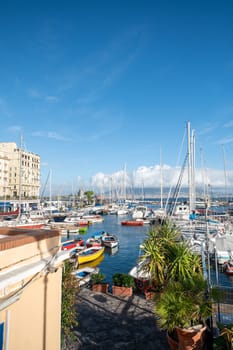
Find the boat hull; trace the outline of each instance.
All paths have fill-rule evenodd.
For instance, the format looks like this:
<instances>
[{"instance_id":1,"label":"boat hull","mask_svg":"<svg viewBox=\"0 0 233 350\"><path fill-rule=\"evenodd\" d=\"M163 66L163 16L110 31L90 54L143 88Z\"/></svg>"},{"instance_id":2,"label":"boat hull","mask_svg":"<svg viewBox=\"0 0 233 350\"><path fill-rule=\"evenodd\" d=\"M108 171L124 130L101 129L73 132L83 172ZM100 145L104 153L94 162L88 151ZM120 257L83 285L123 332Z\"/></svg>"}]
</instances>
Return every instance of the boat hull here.
<instances>
[{"instance_id":1,"label":"boat hull","mask_svg":"<svg viewBox=\"0 0 233 350\"><path fill-rule=\"evenodd\" d=\"M80 287L85 285L89 283L91 279L92 274L100 272L98 267L92 267L86 266L88 267L85 267L78 269L72 273L78 280L79 284Z\"/></svg>"},{"instance_id":2,"label":"boat hull","mask_svg":"<svg viewBox=\"0 0 233 350\"><path fill-rule=\"evenodd\" d=\"M138 221L134 220L136 221L123 221L122 220L121 225L128 226L143 226L144 224L144 222L142 221Z\"/></svg>"},{"instance_id":3,"label":"boat hull","mask_svg":"<svg viewBox=\"0 0 233 350\"><path fill-rule=\"evenodd\" d=\"M80 238L81 239L72 240L64 242L62 244L61 250L68 250L75 249L79 247L84 247L84 240Z\"/></svg>"},{"instance_id":4,"label":"boat hull","mask_svg":"<svg viewBox=\"0 0 233 350\"><path fill-rule=\"evenodd\" d=\"M36 224L30 223L26 224L17 224L14 226L15 228L26 229L40 229L44 227L45 225L45 223L38 223Z\"/></svg>"},{"instance_id":5,"label":"boat hull","mask_svg":"<svg viewBox=\"0 0 233 350\"><path fill-rule=\"evenodd\" d=\"M80 254L79 252L77 259L79 264L83 264L89 262L90 262L100 257L104 252L105 248L103 247L92 247L90 248L84 249Z\"/></svg>"},{"instance_id":6,"label":"boat hull","mask_svg":"<svg viewBox=\"0 0 233 350\"><path fill-rule=\"evenodd\" d=\"M111 248L117 247L118 245L118 240L116 236L109 234L102 236L102 242L104 246Z\"/></svg>"}]
</instances>

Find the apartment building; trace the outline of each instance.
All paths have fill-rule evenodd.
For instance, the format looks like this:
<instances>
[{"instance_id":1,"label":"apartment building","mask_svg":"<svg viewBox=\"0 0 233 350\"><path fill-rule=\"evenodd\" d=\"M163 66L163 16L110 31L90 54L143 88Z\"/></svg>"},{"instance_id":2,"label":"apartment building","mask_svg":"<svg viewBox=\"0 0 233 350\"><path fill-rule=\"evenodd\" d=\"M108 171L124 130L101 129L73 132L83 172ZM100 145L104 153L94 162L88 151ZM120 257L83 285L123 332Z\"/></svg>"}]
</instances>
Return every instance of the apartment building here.
<instances>
[{"instance_id":1,"label":"apartment building","mask_svg":"<svg viewBox=\"0 0 233 350\"><path fill-rule=\"evenodd\" d=\"M40 156L34 153L25 151L25 150L17 147L16 143L12 142L5 142L0 144L0 197L4 198L38 198L40 189Z\"/></svg>"},{"instance_id":2,"label":"apartment building","mask_svg":"<svg viewBox=\"0 0 233 350\"><path fill-rule=\"evenodd\" d=\"M57 230L31 230L0 228L0 264L1 268L0 275L0 350L24 350L28 349L39 350L60 350L61 320L62 267L65 260L69 258L70 251L60 251L60 232Z\"/></svg>"}]
</instances>

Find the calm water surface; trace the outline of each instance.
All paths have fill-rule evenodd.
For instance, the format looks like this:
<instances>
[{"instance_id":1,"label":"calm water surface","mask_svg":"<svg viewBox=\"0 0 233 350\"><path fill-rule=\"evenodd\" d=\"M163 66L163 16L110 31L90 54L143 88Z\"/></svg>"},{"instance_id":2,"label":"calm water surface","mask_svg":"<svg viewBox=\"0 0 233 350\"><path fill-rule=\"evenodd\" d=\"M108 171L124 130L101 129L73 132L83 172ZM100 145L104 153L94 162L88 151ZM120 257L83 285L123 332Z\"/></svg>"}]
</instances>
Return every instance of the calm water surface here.
<instances>
[{"instance_id":1,"label":"calm water surface","mask_svg":"<svg viewBox=\"0 0 233 350\"><path fill-rule=\"evenodd\" d=\"M129 226L122 226L120 221L131 219L131 216L106 215L104 218L104 222L100 223L95 223L89 226L86 234L82 235L85 240L90 237L95 233L99 231L106 231L115 234L119 240L119 246L118 250L105 248L104 256L88 264L88 266L98 266L101 272L105 274L107 283L112 284L112 275L117 272L128 273L131 268L136 264L139 254L139 246L144 240L150 227L149 225L131 227ZM218 271L217 278L220 285L233 287L233 276L228 276L222 272L221 267L218 267ZM216 277L215 264L213 264L210 270L211 280L214 285L216 282ZM70 239L73 237L70 234ZM64 236L62 240L66 239ZM85 266L84 264L79 266Z\"/></svg>"},{"instance_id":2,"label":"calm water surface","mask_svg":"<svg viewBox=\"0 0 233 350\"><path fill-rule=\"evenodd\" d=\"M116 235L119 240L119 249L110 249L106 248L103 256L99 261L99 259L91 263L91 266L98 266L101 272L105 274L107 283L112 283L112 276L115 272L128 273L131 268L136 264L137 259L139 255L139 246L143 241L149 229L149 225L131 227L129 226L122 226L120 222L132 218L127 216L107 215L104 218L104 222L100 223L95 223L88 227L87 233L82 235L85 240L90 237L95 233L103 230ZM72 238L71 234L69 238Z\"/></svg>"}]
</instances>

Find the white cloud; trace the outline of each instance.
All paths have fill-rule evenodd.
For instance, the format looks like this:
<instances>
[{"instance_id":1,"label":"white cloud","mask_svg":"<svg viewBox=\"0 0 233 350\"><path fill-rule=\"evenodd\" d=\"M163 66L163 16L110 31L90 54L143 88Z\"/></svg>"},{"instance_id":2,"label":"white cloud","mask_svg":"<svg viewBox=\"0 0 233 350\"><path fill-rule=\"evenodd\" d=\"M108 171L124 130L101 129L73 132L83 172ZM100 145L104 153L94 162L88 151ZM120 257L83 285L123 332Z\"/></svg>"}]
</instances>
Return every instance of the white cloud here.
<instances>
[{"instance_id":1,"label":"white cloud","mask_svg":"<svg viewBox=\"0 0 233 350\"><path fill-rule=\"evenodd\" d=\"M59 99L55 96L46 96L45 99L50 102L57 102L58 100Z\"/></svg>"},{"instance_id":2,"label":"white cloud","mask_svg":"<svg viewBox=\"0 0 233 350\"><path fill-rule=\"evenodd\" d=\"M22 131L22 127L17 125L13 126L12 126L7 129L9 131L7 132L14 133L21 133Z\"/></svg>"},{"instance_id":3,"label":"white cloud","mask_svg":"<svg viewBox=\"0 0 233 350\"><path fill-rule=\"evenodd\" d=\"M126 186L126 187L139 188L143 186L145 188L159 188L162 182L163 186L167 188L176 186L181 173L181 167L171 167L168 165L163 165L162 172L160 165L156 165L149 167L141 166L131 173L127 173L122 170L111 174L98 173L92 177L91 185L99 189L103 189L107 190L111 187L118 189L122 188L124 181ZM203 170L201 169L196 169L195 174L195 182L197 187L201 188L205 186L218 187L233 186L233 172L229 170L228 174L227 185L224 176L224 170L208 169ZM188 172L185 168L181 183L181 187L188 187Z\"/></svg>"},{"instance_id":4,"label":"white cloud","mask_svg":"<svg viewBox=\"0 0 233 350\"><path fill-rule=\"evenodd\" d=\"M41 98L41 95L38 90L34 89L35 88L30 88L30 90L29 88L27 92L29 96L29 97L36 98Z\"/></svg>"},{"instance_id":5,"label":"white cloud","mask_svg":"<svg viewBox=\"0 0 233 350\"><path fill-rule=\"evenodd\" d=\"M42 94L39 90L34 88L29 88L27 92L29 97L33 98L34 99L44 100L50 102L56 102L58 101L58 97L54 95L46 95Z\"/></svg>"},{"instance_id":6,"label":"white cloud","mask_svg":"<svg viewBox=\"0 0 233 350\"><path fill-rule=\"evenodd\" d=\"M225 128L229 128L233 126L233 121L230 121L226 123L222 126Z\"/></svg>"},{"instance_id":7,"label":"white cloud","mask_svg":"<svg viewBox=\"0 0 233 350\"><path fill-rule=\"evenodd\" d=\"M33 132L32 135L36 137L41 137L46 138L53 139L61 141L68 141L68 139L67 139L61 135L60 135L57 133L53 131L36 131L38 132Z\"/></svg>"},{"instance_id":8,"label":"white cloud","mask_svg":"<svg viewBox=\"0 0 233 350\"><path fill-rule=\"evenodd\" d=\"M223 144L221 145L226 144L233 143L233 137L226 137L222 139L217 142L219 144Z\"/></svg>"}]
</instances>

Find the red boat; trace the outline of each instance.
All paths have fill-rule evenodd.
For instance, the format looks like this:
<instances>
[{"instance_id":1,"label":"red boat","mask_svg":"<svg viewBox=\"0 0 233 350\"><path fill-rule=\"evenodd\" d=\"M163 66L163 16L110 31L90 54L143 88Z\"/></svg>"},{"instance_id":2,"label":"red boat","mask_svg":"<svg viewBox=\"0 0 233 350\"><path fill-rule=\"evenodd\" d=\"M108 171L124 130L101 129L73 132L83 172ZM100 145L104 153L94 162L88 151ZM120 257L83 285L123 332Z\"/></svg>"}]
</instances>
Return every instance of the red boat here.
<instances>
[{"instance_id":1,"label":"red boat","mask_svg":"<svg viewBox=\"0 0 233 350\"><path fill-rule=\"evenodd\" d=\"M15 224L15 226L14 227L22 229L40 229L44 227L45 225L45 223L43 222L36 223L36 222L34 223L21 223Z\"/></svg>"},{"instance_id":2,"label":"red boat","mask_svg":"<svg viewBox=\"0 0 233 350\"><path fill-rule=\"evenodd\" d=\"M1 218L8 217L13 218L18 216L19 214L19 208L18 208L14 211L10 211L6 212L8 211L4 212L0 212L0 216Z\"/></svg>"},{"instance_id":3,"label":"red boat","mask_svg":"<svg viewBox=\"0 0 233 350\"><path fill-rule=\"evenodd\" d=\"M121 225L130 226L143 226L144 224L144 222L142 221L132 220L128 220L130 221L123 221L122 220Z\"/></svg>"},{"instance_id":4,"label":"red boat","mask_svg":"<svg viewBox=\"0 0 233 350\"><path fill-rule=\"evenodd\" d=\"M62 243L61 251L62 250L67 250L74 249L78 247L84 247L84 239L80 237L81 238L75 238L77 239L67 241Z\"/></svg>"},{"instance_id":5,"label":"red boat","mask_svg":"<svg viewBox=\"0 0 233 350\"><path fill-rule=\"evenodd\" d=\"M29 222L25 221L26 222L17 221L17 219L14 219L7 222L7 227L11 227L22 229L40 229L44 228L45 224L46 223L42 221L38 222L34 221Z\"/></svg>"}]
</instances>

